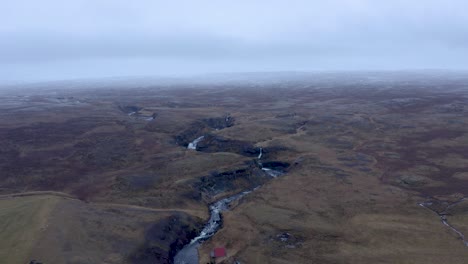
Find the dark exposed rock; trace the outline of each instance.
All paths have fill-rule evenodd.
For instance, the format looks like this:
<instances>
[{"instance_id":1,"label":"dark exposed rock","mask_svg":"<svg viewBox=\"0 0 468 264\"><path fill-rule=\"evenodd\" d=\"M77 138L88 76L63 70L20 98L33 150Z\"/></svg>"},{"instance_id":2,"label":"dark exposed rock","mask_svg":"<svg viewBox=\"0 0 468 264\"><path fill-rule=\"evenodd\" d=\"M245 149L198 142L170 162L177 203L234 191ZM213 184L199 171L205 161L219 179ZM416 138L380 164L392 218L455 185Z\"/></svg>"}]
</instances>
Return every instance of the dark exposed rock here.
<instances>
[{"instance_id":1,"label":"dark exposed rock","mask_svg":"<svg viewBox=\"0 0 468 264\"><path fill-rule=\"evenodd\" d=\"M288 232L283 232L274 236L270 236L270 241L275 243L277 247L281 247L289 249L299 248L302 247L303 241L304 243L304 239L302 236Z\"/></svg>"},{"instance_id":2,"label":"dark exposed rock","mask_svg":"<svg viewBox=\"0 0 468 264\"><path fill-rule=\"evenodd\" d=\"M211 175L205 176L200 178L194 185L199 191L210 196L213 196L221 193L230 191L239 190L251 189L256 187L264 183L270 179L252 162L248 167L241 168L234 170L222 172L212 172Z\"/></svg>"},{"instance_id":3,"label":"dark exposed rock","mask_svg":"<svg viewBox=\"0 0 468 264\"><path fill-rule=\"evenodd\" d=\"M429 179L426 177L420 175L406 174L405 175L401 175L398 180L399 184L406 187L418 187L423 186L429 183Z\"/></svg>"},{"instance_id":4,"label":"dark exposed rock","mask_svg":"<svg viewBox=\"0 0 468 264\"><path fill-rule=\"evenodd\" d=\"M224 117L213 118L203 119L203 121L204 123L211 128L216 129L222 129L233 126L234 124L234 118L229 115L227 115Z\"/></svg>"},{"instance_id":5,"label":"dark exposed rock","mask_svg":"<svg viewBox=\"0 0 468 264\"><path fill-rule=\"evenodd\" d=\"M169 217L154 224L146 231L144 244L137 249L134 253L130 255L129 259L131 263L140 264L154 264L152 263L168 264L173 263L173 258L177 251L179 250L193 238L197 235L203 224L199 220L184 214L176 214L176 215Z\"/></svg>"},{"instance_id":6,"label":"dark exposed rock","mask_svg":"<svg viewBox=\"0 0 468 264\"><path fill-rule=\"evenodd\" d=\"M262 162L262 167L274 170L283 171L290 167L290 164L286 162L274 161L268 161L266 162Z\"/></svg>"},{"instance_id":7,"label":"dark exposed rock","mask_svg":"<svg viewBox=\"0 0 468 264\"><path fill-rule=\"evenodd\" d=\"M252 146L244 145L242 148L242 153L249 155L253 155L255 156L259 155L260 151L259 149Z\"/></svg>"},{"instance_id":8,"label":"dark exposed rock","mask_svg":"<svg viewBox=\"0 0 468 264\"><path fill-rule=\"evenodd\" d=\"M193 123L192 123L189 128L185 130L178 134L175 138L175 140L177 144L182 146L187 147L189 143L193 141L195 139L203 135L209 131L205 125L202 122L198 121Z\"/></svg>"},{"instance_id":9,"label":"dark exposed rock","mask_svg":"<svg viewBox=\"0 0 468 264\"><path fill-rule=\"evenodd\" d=\"M234 118L228 115L227 116L214 118L209 118L196 121L190 124L189 128L186 129L175 137L177 144L184 146L186 146L195 139L203 135L208 133L214 129L220 130L234 125Z\"/></svg>"},{"instance_id":10,"label":"dark exposed rock","mask_svg":"<svg viewBox=\"0 0 468 264\"><path fill-rule=\"evenodd\" d=\"M231 139L226 138L212 134L208 134L197 146L198 151L211 153L216 152L230 152L239 154L245 156L251 157L255 157L259 155L260 149L256 147L251 143L249 142Z\"/></svg>"},{"instance_id":11,"label":"dark exposed rock","mask_svg":"<svg viewBox=\"0 0 468 264\"><path fill-rule=\"evenodd\" d=\"M277 156L278 158L279 153L285 151L292 151L289 148L281 145L272 145L274 146L263 147L262 150L262 154L261 158L262 160L275 159ZM255 149L257 153L259 150L259 149Z\"/></svg>"}]
</instances>

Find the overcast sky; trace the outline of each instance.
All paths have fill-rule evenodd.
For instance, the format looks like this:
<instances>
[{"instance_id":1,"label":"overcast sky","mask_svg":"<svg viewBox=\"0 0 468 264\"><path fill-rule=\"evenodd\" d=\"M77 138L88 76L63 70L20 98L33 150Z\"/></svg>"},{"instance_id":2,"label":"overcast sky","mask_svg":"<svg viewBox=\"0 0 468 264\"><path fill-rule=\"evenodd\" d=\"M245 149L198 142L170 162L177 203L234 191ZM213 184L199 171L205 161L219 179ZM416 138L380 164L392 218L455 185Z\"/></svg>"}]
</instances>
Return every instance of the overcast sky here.
<instances>
[{"instance_id":1,"label":"overcast sky","mask_svg":"<svg viewBox=\"0 0 468 264\"><path fill-rule=\"evenodd\" d=\"M464 0L226 0L66 0L0 0L0 81L22 80L26 81L116 76L191 74L215 72L268 71L358 70L416 69L468 69L468 1Z\"/></svg>"}]
</instances>

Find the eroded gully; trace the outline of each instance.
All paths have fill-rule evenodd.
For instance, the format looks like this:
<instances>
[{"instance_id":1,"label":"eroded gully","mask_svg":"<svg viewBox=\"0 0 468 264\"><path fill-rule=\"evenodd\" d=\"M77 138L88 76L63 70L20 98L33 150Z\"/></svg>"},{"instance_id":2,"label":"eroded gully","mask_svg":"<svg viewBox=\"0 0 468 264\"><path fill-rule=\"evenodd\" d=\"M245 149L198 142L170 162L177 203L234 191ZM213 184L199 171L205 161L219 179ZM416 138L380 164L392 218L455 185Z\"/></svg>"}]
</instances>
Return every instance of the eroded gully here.
<instances>
[{"instance_id":1,"label":"eroded gully","mask_svg":"<svg viewBox=\"0 0 468 264\"><path fill-rule=\"evenodd\" d=\"M174 258L174 264L198 264L198 249L201 244L213 236L222 226L222 212L229 210L233 202L238 200L260 187L257 187L252 190L245 191L229 197L217 201L209 206L210 218L198 236L192 239L190 243L186 245L179 251L177 253ZM260 168L268 175L274 178L284 174L284 172L268 168L264 168L260 160L263 155L263 149L260 147L260 153L257 158ZM188 148L191 149L196 150L197 143L203 140L203 136L196 138L192 143L190 143Z\"/></svg>"},{"instance_id":2,"label":"eroded gully","mask_svg":"<svg viewBox=\"0 0 468 264\"><path fill-rule=\"evenodd\" d=\"M457 234L464 244L466 246L468 246L468 242L465 238L465 235L448 222L447 217L447 210L452 207L466 200L466 198L462 198L462 199L448 205L442 212L438 212L438 211L431 208L431 205L434 203L430 201L419 203L420 206L425 208L429 210L438 215L442 223L443 224L449 228L455 233Z\"/></svg>"}]
</instances>

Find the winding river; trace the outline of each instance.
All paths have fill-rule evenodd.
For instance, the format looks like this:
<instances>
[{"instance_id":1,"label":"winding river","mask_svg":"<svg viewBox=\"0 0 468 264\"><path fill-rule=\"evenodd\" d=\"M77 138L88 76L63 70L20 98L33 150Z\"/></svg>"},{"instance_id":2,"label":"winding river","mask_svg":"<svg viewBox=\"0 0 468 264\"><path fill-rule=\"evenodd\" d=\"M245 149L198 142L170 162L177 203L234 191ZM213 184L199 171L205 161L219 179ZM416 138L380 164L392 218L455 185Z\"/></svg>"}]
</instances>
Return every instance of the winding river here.
<instances>
[{"instance_id":1,"label":"winding river","mask_svg":"<svg viewBox=\"0 0 468 264\"><path fill-rule=\"evenodd\" d=\"M198 236L192 239L192 241L176 254L174 258L174 264L198 264L198 248L202 242L208 239L214 235L221 227L222 223L222 219L221 212L228 210L232 202L240 199L244 196L248 194L253 191L244 191L244 192L222 199L214 203L209 207L210 211L210 217L208 221L205 225L203 229Z\"/></svg>"},{"instance_id":2,"label":"winding river","mask_svg":"<svg viewBox=\"0 0 468 264\"><path fill-rule=\"evenodd\" d=\"M198 264L198 249L202 242L212 237L222 226L222 217L221 213L230 209L230 205L258 188L259 186L251 190L245 191L229 197L220 200L214 203L209 206L210 218L198 236L192 239L190 243L186 245L179 251L177 253L174 258L174 264ZM275 178L285 173L284 172L264 167L260 161L263 155L263 149L260 147L260 153L257 158L259 162L258 163L260 167L265 173L273 178ZM197 144L205 137L201 136L188 145L188 149L196 150Z\"/></svg>"}]
</instances>

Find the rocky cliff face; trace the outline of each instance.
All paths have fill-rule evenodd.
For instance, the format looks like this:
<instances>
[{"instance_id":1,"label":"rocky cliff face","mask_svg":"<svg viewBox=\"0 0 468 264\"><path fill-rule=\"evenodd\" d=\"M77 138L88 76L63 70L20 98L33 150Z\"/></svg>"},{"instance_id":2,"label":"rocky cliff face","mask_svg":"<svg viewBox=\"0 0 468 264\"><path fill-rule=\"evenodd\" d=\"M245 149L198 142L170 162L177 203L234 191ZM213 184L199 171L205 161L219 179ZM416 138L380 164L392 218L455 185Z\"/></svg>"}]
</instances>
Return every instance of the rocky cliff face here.
<instances>
[{"instance_id":1,"label":"rocky cliff face","mask_svg":"<svg viewBox=\"0 0 468 264\"><path fill-rule=\"evenodd\" d=\"M175 254L179 250L192 239L196 236L202 227L202 223L198 220L185 214L176 214L154 224L147 229L145 236L145 242L129 257L130 263L141 264L152 264L157 263L164 264L168 264L172 263Z\"/></svg>"}]
</instances>

